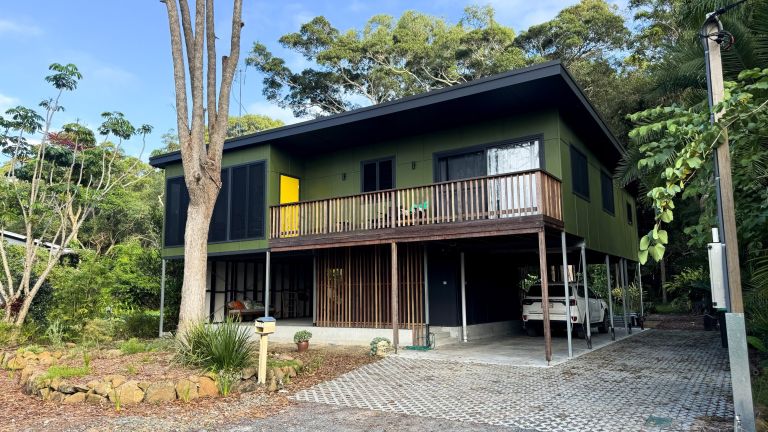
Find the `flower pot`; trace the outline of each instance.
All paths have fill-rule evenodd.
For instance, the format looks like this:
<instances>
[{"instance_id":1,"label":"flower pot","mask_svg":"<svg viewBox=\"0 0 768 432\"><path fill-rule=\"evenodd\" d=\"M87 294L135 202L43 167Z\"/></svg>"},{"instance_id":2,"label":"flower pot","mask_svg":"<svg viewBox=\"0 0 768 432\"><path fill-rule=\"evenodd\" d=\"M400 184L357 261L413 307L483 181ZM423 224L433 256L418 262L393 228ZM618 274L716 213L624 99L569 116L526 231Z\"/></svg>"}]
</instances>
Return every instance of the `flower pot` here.
<instances>
[{"instance_id":1,"label":"flower pot","mask_svg":"<svg viewBox=\"0 0 768 432\"><path fill-rule=\"evenodd\" d=\"M297 343L297 348L299 353L301 353L307 351L309 346L309 341L302 341Z\"/></svg>"}]
</instances>

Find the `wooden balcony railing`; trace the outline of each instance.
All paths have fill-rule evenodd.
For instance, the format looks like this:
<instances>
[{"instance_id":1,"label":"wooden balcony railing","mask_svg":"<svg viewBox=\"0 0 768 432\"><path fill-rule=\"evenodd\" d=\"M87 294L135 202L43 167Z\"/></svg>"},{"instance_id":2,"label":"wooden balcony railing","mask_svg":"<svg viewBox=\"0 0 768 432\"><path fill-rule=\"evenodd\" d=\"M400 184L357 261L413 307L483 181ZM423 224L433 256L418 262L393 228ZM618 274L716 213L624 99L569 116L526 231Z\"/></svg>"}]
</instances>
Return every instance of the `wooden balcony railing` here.
<instances>
[{"instance_id":1,"label":"wooden balcony railing","mask_svg":"<svg viewBox=\"0 0 768 432\"><path fill-rule=\"evenodd\" d=\"M468 221L497 219L536 215L544 215L562 221L561 192L561 181L541 170L522 172L438 183L415 187L372 192L357 195L271 206L270 238L286 238L313 235L393 228L430 224L444 224Z\"/></svg>"}]
</instances>

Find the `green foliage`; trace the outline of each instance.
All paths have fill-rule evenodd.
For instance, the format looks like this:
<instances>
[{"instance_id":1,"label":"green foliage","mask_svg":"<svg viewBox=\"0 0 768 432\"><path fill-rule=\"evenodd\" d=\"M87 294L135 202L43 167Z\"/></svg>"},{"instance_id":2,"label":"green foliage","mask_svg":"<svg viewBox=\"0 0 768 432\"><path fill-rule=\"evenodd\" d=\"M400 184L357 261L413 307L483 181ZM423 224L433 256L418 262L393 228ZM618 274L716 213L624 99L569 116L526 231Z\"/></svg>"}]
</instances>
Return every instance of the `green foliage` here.
<instances>
[{"instance_id":1,"label":"green foliage","mask_svg":"<svg viewBox=\"0 0 768 432\"><path fill-rule=\"evenodd\" d=\"M181 364L219 373L223 371L239 371L253 364L253 344L250 340L248 329L233 320L229 319L218 325L206 324L198 324L191 327L183 334L177 335L176 358Z\"/></svg>"},{"instance_id":2,"label":"green foliage","mask_svg":"<svg viewBox=\"0 0 768 432\"><path fill-rule=\"evenodd\" d=\"M119 348L123 354L128 355L144 352L151 351L152 347L149 343L143 342L136 338L132 338L122 343L121 343Z\"/></svg>"},{"instance_id":3,"label":"green foliage","mask_svg":"<svg viewBox=\"0 0 768 432\"><path fill-rule=\"evenodd\" d=\"M687 299L680 297L680 300L676 299L669 303L665 304L655 304L655 312L659 314L677 314L688 313L690 309Z\"/></svg>"},{"instance_id":4,"label":"green foliage","mask_svg":"<svg viewBox=\"0 0 768 432\"><path fill-rule=\"evenodd\" d=\"M159 316L157 313L153 313L146 311L134 311L125 316L123 326L123 334L127 337L131 337L145 339L149 339L157 336L159 329Z\"/></svg>"},{"instance_id":5,"label":"green foliage","mask_svg":"<svg viewBox=\"0 0 768 432\"><path fill-rule=\"evenodd\" d=\"M308 341L312 338L312 333L306 330L300 330L295 333L293 337L294 342L297 343L301 342Z\"/></svg>"},{"instance_id":6,"label":"green foliage","mask_svg":"<svg viewBox=\"0 0 768 432\"><path fill-rule=\"evenodd\" d=\"M373 338L370 344L370 355L373 356L377 355L378 351L378 347L379 343L384 342L389 346L391 346L391 341L388 339L384 337L376 337L374 338Z\"/></svg>"},{"instance_id":7,"label":"green foliage","mask_svg":"<svg viewBox=\"0 0 768 432\"><path fill-rule=\"evenodd\" d=\"M113 341L115 333L115 325L113 321L97 318L87 320L82 329L81 342L87 346L99 346Z\"/></svg>"},{"instance_id":8,"label":"green foliage","mask_svg":"<svg viewBox=\"0 0 768 432\"><path fill-rule=\"evenodd\" d=\"M229 395L231 391L232 386L235 382L239 381L241 376L239 372L224 370L216 375L216 384L219 391L225 397Z\"/></svg>"},{"instance_id":9,"label":"green foliage","mask_svg":"<svg viewBox=\"0 0 768 432\"><path fill-rule=\"evenodd\" d=\"M15 339L14 335L17 330L13 324L2 322L0 322L0 347L6 347L12 345Z\"/></svg>"},{"instance_id":10,"label":"green foliage","mask_svg":"<svg viewBox=\"0 0 768 432\"><path fill-rule=\"evenodd\" d=\"M47 370L45 374L41 375L38 379L42 381L50 379L61 379L78 377L87 376L90 372L90 368L86 366L75 367L60 365L52 365Z\"/></svg>"},{"instance_id":11,"label":"green foliage","mask_svg":"<svg viewBox=\"0 0 768 432\"><path fill-rule=\"evenodd\" d=\"M61 346L65 337L65 332L63 326L59 320L54 320L48 327L45 333L45 337L48 339L49 343L55 347Z\"/></svg>"},{"instance_id":12,"label":"green foliage","mask_svg":"<svg viewBox=\"0 0 768 432\"><path fill-rule=\"evenodd\" d=\"M734 157L737 165L740 157L747 157L744 164L745 172L740 172L734 167L734 184L740 206L740 213L750 215L751 226L742 228L740 233L747 243L763 236L768 209L764 204L768 198L768 191L749 177L749 171L754 171L756 163L767 160L768 150L764 137L768 134L768 69L743 70L735 83L727 82L725 99L715 107L715 112L722 112L722 116L715 125L710 125L708 109L701 107L684 108L676 106L658 107L628 116L636 126L629 135L638 145L643 158L638 161L638 169L657 174L663 184L654 186L646 193L655 213L653 229L641 239L638 257L643 264L650 258L658 262L664 255L670 236L661 226L671 223L674 218L675 203L679 196L698 196L711 193L709 182L711 166L703 161L710 159L713 150L724 140L726 128L736 151ZM694 182L692 191L682 192Z\"/></svg>"},{"instance_id":13,"label":"green foliage","mask_svg":"<svg viewBox=\"0 0 768 432\"><path fill-rule=\"evenodd\" d=\"M710 290L709 273L702 267L684 268L670 280L664 286L668 293L673 294L681 295L687 298L695 297L699 297L704 294L707 294Z\"/></svg>"},{"instance_id":14,"label":"green foliage","mask_svg":"<svg viewBox=\"0 0 768 432\"><path fill-rule=\"evenodd\" d=\"M265 115L253 114L246 114L242 116L230 116L228 119L227 134L227 138L231 138L251 134L265 130L283 126L284 122L280 120L271 118Z\"/></svg>"}]
</instances>

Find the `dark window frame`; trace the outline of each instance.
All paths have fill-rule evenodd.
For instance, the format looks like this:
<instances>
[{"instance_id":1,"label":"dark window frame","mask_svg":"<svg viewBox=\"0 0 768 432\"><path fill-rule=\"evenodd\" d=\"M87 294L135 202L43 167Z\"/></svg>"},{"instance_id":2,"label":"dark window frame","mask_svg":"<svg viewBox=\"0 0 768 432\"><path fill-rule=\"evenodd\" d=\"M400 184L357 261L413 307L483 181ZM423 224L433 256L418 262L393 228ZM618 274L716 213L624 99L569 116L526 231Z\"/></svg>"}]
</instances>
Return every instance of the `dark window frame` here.
<instances>
[{"instance_id":1,"label":"dark window frame","mask_svg":"<svg viewBox=\"0 0 768 432\"><path fill-rule=\"evenodd\" d=\"M184 197L184 191L187 191L187 190L183 175L179 176L167 177L165 181L165 195L164 199L165 205L165 212L163 216L163 247L179 247L184 245L184 232L186 224L186 208L184 215L181 217L182 205L178 206L179 212L177 218L179 223L182 219L184 222L184 228L181 228L180 242L176 243L168 243L169 227L169 212L167 210L174 207L169 205L170 198L169 189L170 184L181 179L181 184L180 197ZM187 207L189 200L187 192Z\"/></svg>"},{"instance_id":2,"label":"dark window frame","mask_svg":"<svg viewBox=\"0 0 768 432\"><path fill-rule=\"evenodd\" d=\"M394 189L396 188L396 155L384 157L374 159L364 160L360 162L360 189L361 193L376 192ZM392 187L387 189L380 189L380 163L390 161L392 165ZM366 191L365 188L365 170L364 172L365 165L374 163L376 166L376 189Z\"/></svg>"},{"instance_id":3,"label":"dark window frame","mask_svg":"<svg viewBox=\"0 0 768 432\"><path fill-rule=\"evenodd\" d=\"M545 166L544 135L542 133L509 139L490 142L466 147L462 147L458 149L442 151L433 153L433 182L441 182L440 177L440 170L439 163L441 158L456 156L483 151L486 163L484 176L487 176L487 150L491 148L507 145L521 144L533 141L538 141L539 155L538 153L539 165L538 170L546 171Z\"/></svg>"},{"instance_id":4,"label":"dark window frame","mask_svg":"<svg viewBox=\"0 0 768 432\"><path fill-rule=\"evenodd\" d=\"M589 161L587 155L572 145L570 145L570 156L571 178L571 187L572 193L588 202L591 202L590 192L589 171ZM577 189L576 170L574 154L580 156L584 161L585 187L585 193Z\"/></svg>"},{"instance_id":5,"label":"dark window frame","mask_svg":"<svg viewBox=\"0 0 768 432\"><path fill-rule=\"evenodd\" d=\"M226 225L225 231L225 238L221 240L208 240L207 244L217 244L234 242L266 239L266 216L268 195L267 184L268 169L266 160L259 160L228 166L222 168L222 175L226 171L227 191L226 215L224 217ZM263 164L264 169L261 181L263 192L263 203L261 207L263 214L261 218L260 231L262 235L239 238L233 238L231 233L232 225L231 221L232 203L232 186L233 178L232 169L240 167L247 167ZM169 209L173 207L169 205L170 196L168 192L170 183L182 179L183 190L187 191L183 175L178 176L167 177L165 183L165 212L163 220L163 248L184 246L183 230L180 243L168 243ZM252 182L247 182L246 194L250 193L250 187ZM183 218L178 218L179 220L183 219L186 224L186 212ZM210 221L213 222L213 215ZM179 209L179 211L187 211L185 210Z\"/></svg>"},{"instance_id":6,"label":"dark window frame","mask_svg":"<svg viewBox=\"0 0 768 432\"><path fill-rule=\"evenodd\" d=\"M628 201L626 201L627 221L628 225L632 225L634 224L633 205Z\"/></svg>"},{"instance_id":7,"label":"dark window frame","mask_svg":"<svg viewBox=\"0 0 768 432\"><path fill-rule=\"evenodd\" d=\"M600 178L601 184L602 208L605 212L615 217L615 191L613 177L608 173L602 170ZM606 204L606 197L607 199L605 185L603 182L607 179L608 183L610 186L610 208Z\"/></svg>"}]
</instances>

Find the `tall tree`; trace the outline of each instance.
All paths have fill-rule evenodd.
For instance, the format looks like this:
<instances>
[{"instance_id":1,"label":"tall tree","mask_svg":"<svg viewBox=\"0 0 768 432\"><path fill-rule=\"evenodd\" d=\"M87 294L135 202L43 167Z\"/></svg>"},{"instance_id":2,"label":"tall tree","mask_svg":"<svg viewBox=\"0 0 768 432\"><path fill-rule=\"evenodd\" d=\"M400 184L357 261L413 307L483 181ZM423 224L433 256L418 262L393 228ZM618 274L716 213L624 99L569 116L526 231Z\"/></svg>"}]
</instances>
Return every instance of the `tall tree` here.
<instances>
[{"instance_id":1,"label":"tall tree","mask_svg":"<svg viewBox=\"0 0 768 432\"><path fill-rule=\"evenodd\" d=\"M296 116L320 116L342 112L360 106L363 99L367 104L375 104L426 91L465 82L525 65L525 59L521 50L514 45L515 33L511 28L501 25L495 20L493 9L489 7L468 7L459 23L450 24L439 18L408 10L397 20L387 15L376 15L369 20L362 30L339 31L325 18L320 16L301 26L300 31L280 37L281 46L300 54L315 66L299 71L290 70L284 59L275 56L261 43L256 42L246 62L265 74L264 93L267 99L292 110Z\"/></svg>"},{"instance_id":2,"label":"tall tree","mask_svg":"<svg viewBox=\"0 0 768 432\"><path fill-rule=\"evenodd\" d=\"M7 112L12 119L0 139L11 156L0 184L0 261L3 275L0 279L0 301L4 306L3 321L19 326L24 323L32 302L60 260L65 251L76 239L81 228L93 215L95 208L109 196L115 188L126 187L140 177L135 174L139 159L119 170L115 167L125 162L120 144L136 135L146 136L152 129L146 125L136 128L119 112L102 113L103 122L98 131L105 141L97 145L94 133L81 125L67 124L60 133L50 131L54 115L63 109L59 101L64 92L75 90L82 76L74 64L63 65L55 63L50 66L51 74L45 78L56 89L56 96L40 102L46 113L42 117L30 109L18 107ZM10 226L18 229L26 236L20 254L4 240L4 230ZM39 134L41 142L35 143L27 139Z\"/></svg>"},{"instance_id":3,"label":"tall tree","mask_svg":"<svg viewBox=\"0 0 768 432\"><path fill-rule=\"evenodd\" d=\"M284 125L284 122L278 119L271 118L265 115L253 114L247 114L240 116L230 117L228 121L227 138L231 138L250 134L273 128L279 127Z\"/></svg>"},{"instance_id":4,"label":"tall tree","mask_svg":"<svg viewBox=\"0 0 768 432\"><path fill-rule=\"evenodd\" d=\"M228 118L232 83L239 59L242 22L242 0L234 0L229 43L230 55L221 57L221 85L217 88L217 62L214 5L214 0L199 0L195 1L194 20L187 0L162 0L166 5L169 24L176 100L177 126L184 177L190 200L188 208L184 239L184 271L179 321L180 331L205 318L204 309L207 261L207 241L210 221L214 205L222 184L220 175L223 144L227 134ZM206 119L209 141L205 141Z\"/></svg>"}]
</instances>

